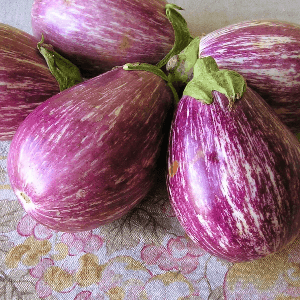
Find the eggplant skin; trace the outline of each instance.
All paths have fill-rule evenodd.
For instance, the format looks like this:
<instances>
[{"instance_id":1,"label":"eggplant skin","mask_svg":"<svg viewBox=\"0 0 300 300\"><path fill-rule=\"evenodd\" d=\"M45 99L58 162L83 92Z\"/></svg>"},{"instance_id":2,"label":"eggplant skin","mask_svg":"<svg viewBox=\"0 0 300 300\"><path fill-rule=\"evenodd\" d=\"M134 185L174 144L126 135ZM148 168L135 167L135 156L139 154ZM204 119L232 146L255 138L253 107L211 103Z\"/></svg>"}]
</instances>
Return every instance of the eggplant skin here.
<instances>
[{"instance_id":1,"label":"eggplant skin","mask_svg":"<svg viewBox=\"0 0 300 300\"><path fill-rule=\"evenodd\" d=\"M33 110L41 103L52 96L60 92L58 84L50 72L45 61L38 51L37 46L38 41L31 35L18 29L5 24L0 23L0 91L1 95L0 100L0 140L11 140L16 130L20 124L26 117Z\"/></svg>"},{"instance_id":2,"label":"eggplant skin","mask_svg":"<svg viewBox=\"0 0 300 300\"><path fill-rule=\"evenodd\" d=\"M117 68L108 72L70 88L47 100L30 114L17 130L9 149L7 167L12 188L27 213L39 222L52 229L68 232L89 230L119 218L125 214L147 194L155 180L156 164L164 134L163 128L174 104L172 91L160 77L145 71L126 71L121 68Z\"/></svg>"},{"instance_id":3,"label":"eggplant skin","mask_svg":"<svg viewBox=\"0 0 300 300\"><path fill-rule=\"evenodd\" d=\"M243 97L230 107L226 96L213 90L214 103L207 105L189 96L183 96L178 105L172 125L169 143L167 184L170 199L179 220L189 236L201 247L211 254L232 262L252 261L278 251L295 239L299 232L300 226L300 149L299 142L262 98L248 86Z\"/></svg>"},{"instance_id":4,"label":"eggplant skin","mask_svg":"<svg viewBox=\"0 0 300 300\"><path fill-rule=\"evenodd\" d=\"M300 25L276 20L255 20L251 21L246 21L230 25L212 32L203 37L200 42L199 53L200 56L212 56L216 61L220 68L235 70L245 77L249 86L261 95L264 100L273 108L280 118L290 129L295 134L300 132L300 39Z\"/></svg>"},{"instance_id":5,"label":"eggplant skin","mask_svg":"<svg viewBox=\"0 0 300 300\"><path fill-rule=\"evenodd\" d=\"M136 62L154 64L158 63L172 48L175 40L173 27L166 15L165 9L166 1L162 0L78 0L72 1L50 0L35 0L32 7L31 20L34 36L40 39L43 33L46 42L54 46L55 50L79 67L84 77L89 78L96 76L117 66Z\"/></svg>"}]
</instances>

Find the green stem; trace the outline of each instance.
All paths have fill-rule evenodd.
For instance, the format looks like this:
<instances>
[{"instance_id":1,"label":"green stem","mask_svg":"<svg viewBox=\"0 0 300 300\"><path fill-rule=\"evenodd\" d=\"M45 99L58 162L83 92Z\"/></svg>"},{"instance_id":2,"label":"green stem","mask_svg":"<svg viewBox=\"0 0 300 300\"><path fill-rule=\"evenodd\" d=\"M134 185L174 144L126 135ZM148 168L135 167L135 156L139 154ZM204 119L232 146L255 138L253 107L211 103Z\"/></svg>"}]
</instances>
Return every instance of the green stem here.
<instances>
[{"instance_id":1,"label":"green stem","mask_svg":"<svg viewBox=\"0 0 300 300\"><path fill-rule=\"evenodd\" d=\"M75 65L65 58L53 50L52 46L48 44L44 44L44 37L42 34L42 39L37 45L38 49L45 59L50 71L57 81L59 85L61 91L73 86L83 81L81 74L79 70Z\"/></svg>"},{"instance_id":2,"label":"green stem","mask_svg":"<svg viewBox=\"0 0 300 300\"><path fill-rule=\"evenodd\" d=\"M167 84L173 92L175 103L177 103L179 102L179 98L175 88L173 87L172 82L169 81L168 77L161 69L154 65L143 63L128 63L123 66L123 69L129 71L134 70L147 71L152 73L160 77L167 82Z\"/></svg>"},{"instance_id":3,"label":"green stem","mask_svg":"<svg viewBox=\"0 0 300 300\"><path fill-rule=\"evenodd\" d=\"M162 68L165 64L166 65L170 58L180 53L191 41L193 39L190 34L187 24L185 20L182 16L177 10L183 10L182 8L174 4L167 4L165 7L167 17L171 23L174 30L175 39L174 44L174 45L168 54L156 65L158 68Z\"/></svg>"},{"instance_id":4,"label":"green stem","mask_svg":"<svg viewBox=\"0 0 300 300\"><path fill-rule=\"evenodd\" d=\"M168 76L170 81L180 83L180 85L186 85L193 77L193 69L199 55L199 51L200 37L197 37L191 41L190 44L177 55L173 56L168 62L166 66L166 71L168 72Z\"/></svg>"}]
</instances>

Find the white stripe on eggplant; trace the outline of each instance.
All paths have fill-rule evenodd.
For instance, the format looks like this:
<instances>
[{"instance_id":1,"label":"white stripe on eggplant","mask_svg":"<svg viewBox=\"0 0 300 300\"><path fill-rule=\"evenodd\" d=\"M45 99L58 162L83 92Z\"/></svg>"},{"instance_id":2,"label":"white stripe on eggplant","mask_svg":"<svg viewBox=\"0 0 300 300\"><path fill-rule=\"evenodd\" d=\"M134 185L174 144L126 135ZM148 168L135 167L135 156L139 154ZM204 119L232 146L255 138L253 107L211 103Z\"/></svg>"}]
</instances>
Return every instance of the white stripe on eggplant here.
<instances>
[{"instance_id":1,"label":"white stripe on eggplant","mask_svg":"<svg viewBox=\"0 0 300 300\"><path fill-rule=\"evenodd\" d=\"M168 162L169 169L176 161L179 166L173 174L168 173L168 190L175 213L189 236L202 247L210 253L232 261L241 261L250 260L265 256L278 250L295 238L299 231L300 203L295 188L300 193L300 148L295 136L281 123L274 113L259 96L248 88L245 96L234 105L232 110L228 111L225 99L217 96L213 104L207 105L185 95L180 101L172 124ZM281 164L280 173L277 164Z\"/></svg>"},{"instance_id":2,"label":"white stripe on eggplant","mask_svg":"<svg viewBox=\"0 0 300 300\"><path fill-rule=\"evenodd\" d=\"M172 107L172 93L164 81L152 73L139 71L128 71L118 68L65 91L50 99L31 114L20 128L13 141L10 154L8 160L12 163L18 163L18 152L22 149L27 152L20 168L9 167L10 178L15 178L15 188L21 190L23 187L36 205L40 204L40 208L29 213L40 222L52 228L65 231L84 230L96 227L123 215L144 197L152 185L156 159L162 138L161 125ZM25 182L29 167L33 172L30 180ZM140 98L134 104L131 100L138 95ZM52 133L56 133L54 138L49 140ZM89 118L82 120L89 113ZM34 164L29 157L34 158ZM60 215L55 214L60 209ZM85 221L80 223L78 218Z\"/></svg>"}]
</instances>

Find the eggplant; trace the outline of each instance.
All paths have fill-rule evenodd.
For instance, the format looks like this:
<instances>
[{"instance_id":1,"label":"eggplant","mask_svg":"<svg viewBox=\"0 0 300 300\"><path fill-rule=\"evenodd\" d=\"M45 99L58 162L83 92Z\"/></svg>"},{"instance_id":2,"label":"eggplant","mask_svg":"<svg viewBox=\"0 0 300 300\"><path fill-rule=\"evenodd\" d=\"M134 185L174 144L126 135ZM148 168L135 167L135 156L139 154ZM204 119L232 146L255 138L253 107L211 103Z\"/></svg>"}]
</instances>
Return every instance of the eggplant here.
<instances>
[{"instance_id":1,"label":"eggplant","mask_svg":"<svg viewBox=\"0 0 300 300\"><path fill-rule=\"evenodd\" d=\"M300 145L295 135L280 120L274 111L261 96L245 84L243 89L227 95L227 89L235 89L236 77L230 78L226 70L218 70L211 56L197 59L194 69L194 78L187 86L176 108L171 128L169 143L167 185L171 203L182 226L194 242L211 254L231 262L250 261L264 257L280 250L296 238L300 229ZM217 74L217 76L203 76L206 74Z\"/></svg>"},{"instance_id":2,"label":"eggplant","mask_svg":"<svg viewBox=\"0 0 300 300\"><path fill-rule=\"evenodd\" d=\"M202 37L194 38L199 41L199 48L194 50L197 51L198 57L205 57L210 56L214 58L220 69L229 69L234 70L243 76L247 80L247 84L261 96L273 109L277 113L279 117L290 129L295 134L300 131L300 50L300 25L276 20L250 20L230 25L216 30L207 34ZM189 75L189 79L192 78L189 67L186 71ZM183 64L181 64L180 68L182 73ZM173 60L173 69L176 64Z\"/></svg>"},{"instance_id":3,"label":"eggplant","mask_svg":"<svg viewBox=\"0 0 300 300\"><path fill-rule=\"evenodd\" d=\"M48 69L47 65L37 49L37 41L35 37L23 31L5 24L0 24L0 89L1 93L0 102L0 113L1 117L0 126L0 140L11 140L18 127L25 118L31 112L40 104L52 96L60 92L59 85Z\"/></svg>"},{"instance_id":4,"label":"eggplant","mask_svg":"<svg viewBox=\"0 0 300 300\"><path fill-rule=\"evenodd\" d=\"M133 0L129 1L111 0L80 0L72 1L50 0L35 0L32 7L31 16L33 34L39 39L44 35L46 43L53 45L54 49L79 67L84 77L92 77L109 70L113 67L136 62L154 64L158 63L171 49L174 43L174 34L172 26L167 17L165 12L166 0L151 0L143 1Z\"/></svg>"},{"instance_id":5,"label":"eggplant","mask_svg":"<svg viewBox=\"0 0 300 300\"><path fill-rule=\"evenodd\" d=\"M27 213L40 223L55 230L70 232L89 230L119 218L125 214L147 194L155 180L156 164L164 134L164 127L173 108L173 95L171 90L163 79L153 73L145 71L126 71L121 66L110 71L67 89L45 101L28 116L18 129L11 143L8 155L7 165L8 173L12 188Z\"/></svg>"},{"instance_id":6,"label":"eggplant","mask_svg":"<svg viewBox=\"0 0 300 300\"><path fill-rule=\"evenodd\" d=\"M264 99L275 111L283 122L295 133L299 132L300 128L300 49L300 25L286 22L278 21L258 20L260 21L247 21L231 25L211 33L201 39L199 50L199 56L213 56L220 68L232 69L238 72L246 78L248 85L261 95Z\"/></svg>"}]
</instances>

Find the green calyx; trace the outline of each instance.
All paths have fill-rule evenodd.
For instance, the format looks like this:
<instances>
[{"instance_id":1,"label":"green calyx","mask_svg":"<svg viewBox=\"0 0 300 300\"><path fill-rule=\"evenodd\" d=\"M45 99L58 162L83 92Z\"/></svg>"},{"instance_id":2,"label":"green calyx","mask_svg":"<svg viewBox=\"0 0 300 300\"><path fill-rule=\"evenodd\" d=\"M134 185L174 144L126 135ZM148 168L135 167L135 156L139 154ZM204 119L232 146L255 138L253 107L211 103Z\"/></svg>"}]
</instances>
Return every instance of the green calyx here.
<instances>
[{"instance_id":1,"label":"green calyx","mask_svg":"<svg viewBox=\"0 0 300 300\"><path fill-rule=\"evenodd\" d=\"M189 31L187 24L185 20L182 16L177 10L183 10L182 8L174 4L166 4L165 8L166 10L166 15L169 20L171 23L174 30L175 39L174 44L171 50L170 51L157 65L158 68L162 68L163 66L167 64L168 60L175 55L179 53L191 42L192 38Z\"/></svg>"},{"instance_id":2,"label":"green calyx","mask_svg":"<svg viewBox=\"0 0 300 300\"><path fill-rule=\"evenodd\" d=\"M196 38L192 40L188 46L182 50L179 54L172 57L167 63L166 68L170 81L175 82L179 82L183 84L187 84L193 77L193 69L196 62L198 58L199 52L200 37L196 37Z\"/></svg>"},{"instance_id":3,"label":"green calyx","mask_svg":"<svg viewBox=\"0 0 300 300\"><path fill-rule=\"evenodd\" d=\"M182 95L188 95L207 104L211 104L213 101L212 91L217 91L227 96L227 97L231 106L234 102L234 101L242 97L246 89L246 82L242 75L234 71L225 69L220 70L216 62L211 56L206 57L198 58L194 66L194 76L192 80L187 84L185 89Z\"/></svg>"},{"instance_id":4,"label":"green calyx","mask_svg":"<svg viewBox=\"0 0 300 300\"><path fill-rule=\"evenodd\" d=\"M137 70L150 72L160 77L164 80L165 80L167 84L170 88L171 89L174 96L175 102L176 103L180 102L179 101L179 98L175 88L169 80L168 76L159 68L157 66L145 63L128 63L123 66L124 71L125 70L128 71Z\"/></svg>"},{"instance_id":5,"label":"green calyx","mask_svg":"<svg viewBox=\"0 0 300 300\"><path fill-rule=\"evenodd\" d=\"M83 81L81 74L79 70L75 65L65 58L53 50L52 46L48 44L44 44L44 37L42 34L42 39L37 45L38 50L43 56L48 66L51 73L56 79L59 85L61 91L73 86Z\"/></svg>"},{"instance_id":6,"label":"green calyx","mask_svg":"<svg viewBox=\"0 0 300 300\"><path fill-rule=\"evenodd\" d=\"M297 133L296 135L298 139L299 143L300 141L300 133Z\"/></svg>"}]
</instances>

